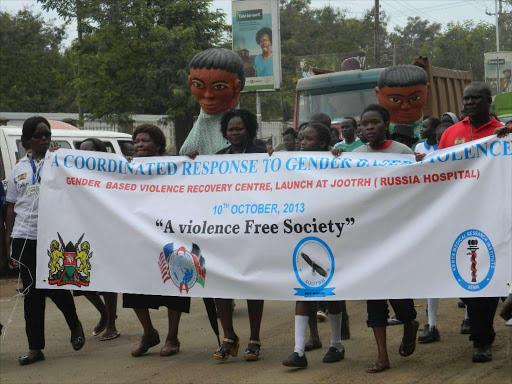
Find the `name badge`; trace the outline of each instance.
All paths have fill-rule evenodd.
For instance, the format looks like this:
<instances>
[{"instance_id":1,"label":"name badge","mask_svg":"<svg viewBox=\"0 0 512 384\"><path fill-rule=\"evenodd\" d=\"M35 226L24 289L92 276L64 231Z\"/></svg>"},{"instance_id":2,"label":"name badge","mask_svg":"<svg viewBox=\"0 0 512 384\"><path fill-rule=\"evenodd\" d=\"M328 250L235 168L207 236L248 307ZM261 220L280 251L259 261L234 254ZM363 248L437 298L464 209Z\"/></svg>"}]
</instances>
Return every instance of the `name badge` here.
<instances>
[{"instance_id":1,"label":"name badge","mask_svg":"<svg viewBox=\"0 0 512 384\"><path fill-rule=\"evenodd\" d=\"M30 196L39 196L40 190L40 184L34 184L32 185L28 185L27 188L27 195Z\"/></svg>"}]
</instances>

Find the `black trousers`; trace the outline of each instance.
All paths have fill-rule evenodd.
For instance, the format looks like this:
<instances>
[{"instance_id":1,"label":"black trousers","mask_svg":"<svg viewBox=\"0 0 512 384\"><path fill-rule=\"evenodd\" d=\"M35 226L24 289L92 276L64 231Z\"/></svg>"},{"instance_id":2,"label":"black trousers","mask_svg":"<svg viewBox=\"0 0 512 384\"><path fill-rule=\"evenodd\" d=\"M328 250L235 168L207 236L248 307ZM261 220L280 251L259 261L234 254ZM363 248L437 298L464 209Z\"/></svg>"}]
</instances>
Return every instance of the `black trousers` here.
<instances>
[{"instance_id":1,"label":"black trousers","mask_svg":"<svg viewBox=\"0 0 512 384\"><path fill-rule=\"evenodd\" d=\"M494 317L496 312L499 299L498 297L494 298L466 298L460 299L466 304L470 321L470 338L473 342L474 346L479 347L490 345L492 344L496 335L493 326Z\"/></svg>"},{"instance_id":2,"label":"black trousers","mask_svg":"<svg viewBox=\"0 0 512 384\"><path fill-rule=\"evenodd\" d=\"M389 318L389 313L387 300L367 300L367 312L368 314L367 327L384 327L388 325L387 319ZM397 319L404 323L409 322L415 319L417 314L414 305L414 301L411 299L390 299L389 301L395 312Z\"/></svg>"},{"instance_id":3,"label":"black trousers","mask_svg":"<svg viewBox=\"0 0 512 384\"><path fill-rule=\"evenodd\" d=\"M67 290L57 290L35 289L36 271L36 248L37 242L34 240L27 240L19 238L14 238L12 242L12 257L20 262L20 270L25 294L24 301L24 312L29 349L33 350L44 349L45 345L44 325L45 321L45 310L46 296L50 297L63 314L70 329L77 327L79 323L73 298L71 292Z\"/></svg>"}]
</instances>

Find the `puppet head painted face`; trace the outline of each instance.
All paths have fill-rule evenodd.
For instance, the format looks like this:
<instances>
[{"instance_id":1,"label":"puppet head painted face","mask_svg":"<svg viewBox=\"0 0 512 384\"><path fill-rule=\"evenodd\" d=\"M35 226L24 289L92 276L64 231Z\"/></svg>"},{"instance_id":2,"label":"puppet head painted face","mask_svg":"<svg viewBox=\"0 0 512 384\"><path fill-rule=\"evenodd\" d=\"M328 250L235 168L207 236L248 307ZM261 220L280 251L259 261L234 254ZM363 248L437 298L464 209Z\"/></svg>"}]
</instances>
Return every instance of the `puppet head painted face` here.
<instances>
[{"instance_id":1,"label":"puppet head painted face","mask_svg":"<svg viewBox=\"0 0 512 384\"><path fill-rule=\"evenodd\" d=\"M245 80L242 61L236 54L226 49L220 48L213 48L204 51L195 56L190 63L190 74L188 81L191 88L191 92L198 102L205 113L212 115L222 113L235 107L239 102L239 95L244 86Z\"/></svg>"},{"instance_id":2,"label":"puppet head painted face","mask_svg":"<svg viewBox=\"0 0 512 384\"><path fill-rule=\"evenodd\" d=\"M412 65L400 65L386 68L381 74L378 81L378 85L375 89L378 103L388 109L391 115L391 122L395 124L407 124L412 123L418 120L422 117L422 111L427 99L429 87L426 71L420 67Z\"/></svg>"}]
</instances>

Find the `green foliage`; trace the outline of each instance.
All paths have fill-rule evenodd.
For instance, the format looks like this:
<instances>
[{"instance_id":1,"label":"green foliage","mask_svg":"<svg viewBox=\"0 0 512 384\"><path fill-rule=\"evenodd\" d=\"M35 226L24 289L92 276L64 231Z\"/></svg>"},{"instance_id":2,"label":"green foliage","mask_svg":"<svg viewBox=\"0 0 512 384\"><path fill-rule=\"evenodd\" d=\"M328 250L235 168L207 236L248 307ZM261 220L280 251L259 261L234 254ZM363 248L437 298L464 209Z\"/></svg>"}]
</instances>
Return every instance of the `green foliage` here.
<instances>
[{"instance_id":1,"label":"green foliage","mask_svg":"<svg viewBox=\"0 0 512 384\"><path fill-rule=\"evenodd\" d=\"M7 111L20 111L41 112L66 108L66 103L61 99L58 84L59 73L63 69L59 50L66 31L62 28L44 21L41 15L32 13L27 10L23 10L12 16L8 13L0 12L0 44L1 48L0 73L0 88L1 92L0 103L0 110Z\"/></svg>"},{"instance_id":2,"label":"green foliage","mask_svg":"<svg viewBox=\"0 0 512 384\"><path fill-rule=\"evenodd\" d=\"M397 64L409 64L419 55L424 56L433 57L434 47L436 38L439 34L441 29L441 25L437 23L431 23L427 20L423 20L419 17L408 17L408 22L404 28L395 27L395 32L391 34L390 38L392 43L396 45L396 50Z\"/></svg>"},{"instance_id":3,"label":"green foliage","mask_svg":"<svg viewBox=\"0 0 512 384\"><path fill-rule=\"evenodd\" d=\"M474 80L484 80L484 53L496 51L495 27L490 24L482 23L476 24L472 21L466 21L463 23L449 23L446 28L446 31L435 40L435 46L432 64L436 66L446 68L464 70L472 69Z\"/></svg>"},{"instance_id":4,"label":"green foliage","mask_svg":"<svg viewBox=\"0 0 512 384\"><path fill-rule=\"evenodd\" d=\"M80 77L77 70L73 87L81 90L80 100L83 108L92 118L114 122L127 119L129 115L138 113L155 114L168 114L171 119L191 116L197 107L190 94L187 82L188 63L193 55L220 42L224 28L224 15L218 11L211 11L207 8L212 1L200 0L173 1L159 0L134 0L129 2L62 0L40 0L46 8L56 9L62 17L76 18L79 14L86 25L81 42L76 41L67 55L75 67L80 66Z\"/></svg>"}]
</instances>

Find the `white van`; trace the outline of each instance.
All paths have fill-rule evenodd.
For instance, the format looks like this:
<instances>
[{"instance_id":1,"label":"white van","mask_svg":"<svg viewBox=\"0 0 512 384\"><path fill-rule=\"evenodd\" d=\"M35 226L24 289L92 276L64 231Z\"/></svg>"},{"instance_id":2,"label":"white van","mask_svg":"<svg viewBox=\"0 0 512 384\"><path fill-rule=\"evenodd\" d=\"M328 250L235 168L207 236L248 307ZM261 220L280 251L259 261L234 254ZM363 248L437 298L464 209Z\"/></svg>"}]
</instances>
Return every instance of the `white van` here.
<instances>
[{"instance_id":1,"label":"white van","mask_svg":"<svg viewBox=\"0 0 512 384\"><path fill-rule=\"evenodd\" d=\"M132 138L129 134L114 132L89 130L69 129L52 129L51 147L58 147L72 149L78 149L83 140L93 137L102 140L106 145L108 152L124 155L132 155L128 152L133 151ZM0 129L0 178L6 188L8 179L15 164L25 155L26 151L23 147L21 141L22 127L1 126Z\"/></svg>"}]
</instances>

